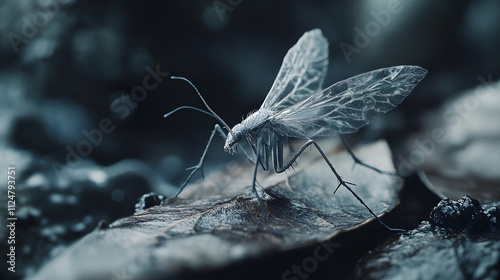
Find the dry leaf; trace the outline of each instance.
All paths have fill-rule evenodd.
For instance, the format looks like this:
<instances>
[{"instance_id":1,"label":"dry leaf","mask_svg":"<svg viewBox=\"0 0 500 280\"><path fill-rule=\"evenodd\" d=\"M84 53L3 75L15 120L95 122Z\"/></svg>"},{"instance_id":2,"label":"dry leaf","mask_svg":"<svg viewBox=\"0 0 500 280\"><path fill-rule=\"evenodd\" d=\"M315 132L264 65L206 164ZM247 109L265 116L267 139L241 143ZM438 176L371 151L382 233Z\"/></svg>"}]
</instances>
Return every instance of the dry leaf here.
<instances>
[{"instance_id":1,"label":"dry leaf","mask_svg":"<svg viewBox=\"0 0 500 280\"><path fill-rule=\"evenodd\" d=\"M355 228L374 219L367 210L343 187L333 194L337 184L335 177L315 150L310 149L299 162L295 172L291 170L286 174L260 173L258 177L261 187L259 191L269 216L269 224L278 234L269 231L262 223L262 214L256 199L250 188L253 166L244 163L213 174L200 183L188 186L178 199L169 200L166 204L147 209L96 230L75 244L60 256L46 265L33 279L106 279L118 274L141 278L154 275L173 277L187 270L200 270L220 267L271 253L309 245L315 242L328 240L340 232ZM379 174L369 169L359 166L353 169L353 161L345 151L340 151L332 139L321 143L329 158L345 180L357 184L353 188L379 216L399 204L397 194L402 185L402 180L395 176ZM386 143L381 141L355 150L359 157L378 168L389 171L393 170L390 151Z\"/></svg>"}]
</instances>

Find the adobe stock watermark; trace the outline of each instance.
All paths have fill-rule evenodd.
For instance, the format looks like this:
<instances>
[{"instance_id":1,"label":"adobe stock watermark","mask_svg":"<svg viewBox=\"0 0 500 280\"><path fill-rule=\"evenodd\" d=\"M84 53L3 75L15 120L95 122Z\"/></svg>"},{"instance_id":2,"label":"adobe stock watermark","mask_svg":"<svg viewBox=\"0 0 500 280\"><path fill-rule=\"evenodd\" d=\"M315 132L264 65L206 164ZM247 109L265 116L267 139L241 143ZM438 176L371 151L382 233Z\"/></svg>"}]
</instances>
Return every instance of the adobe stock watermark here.
<instances>
[{"instance_id":1,"label":"adobe stock watermark","mask_svg":"<svg viewBox=\"0 0 500 280\"><path fill-rule=\"evenodd\" d=\"M410 152L406 158L400 154L397 159L397 170L400 175L404 177L408 176L414 172L416 168L424 163L427 157L434 153L438 145L446 142L449 138L450 132L459 128L464 122L464 121L472 116L474 112L477 112L495 90L492 85L492 74L490 74L487 81L482 75L477 77L482 86L477 87L473 94L469 94L462 99L461 102L457 102L443 113L442 118L444 122L443 127L437 127L433 129L428 137L414 140L414 147ZM496 90L500 95L500 87Z\"/></svg>"},{"instance_id":2,"label":"adobe stock watermark","mask_svg":"<svg viewBox=\"0 0 500 280\"><path fill-rule=\"evenodd\" d=\"M302 261L299 265L292 265L290 269L285 271L282 275L281 280L298 280L309 279L310 275L317 271L320 262L326 261L334 251L335 249L340 247L340 243L334 243L329 240L322 242L316 246L313 252L313 255L305 258Z\"/></svg>"},{"instance_id":3,"label":"adobe stock watermark","mask_svg":"<svg viewBox=\"0 0 500 280\"><path fill-rule=\"evenodd\" d=\"M391 22L393 16L398 14L402 12L404 8L399 0L388 0L386 8L378 11L371 10L370 14L373 19L365 24L364 30L357 26L353 28L355 33L353 40L354 45L349 44L345 42L341 42L339 46L347 62L351 63L352 59L351 58L352 55L361 53L362 49L366 48L371 42L373 38L379 35L383 28L387 27ZM413 0L406 0L411 1Z\"/></svg>"},{"instance_id":4,"label":"adobe stock watermark","mask_svg":"<svg viewBox=\"0 0 500 280\"><path fill-rule=\"evenodd\" d=\"M95 147L99 146L103 141L105 135L114 131L116 127L110 118L104 117L99 122L97 127L90 130L84 129L81 132L84 139L80 140L75 147L65 146L67 153L65 157L65 163L63 164L57 161L53 161L51 165L59 180L70 170L79 166L84 158L90 155ZM131 90L130 95L123 94L111 103L111 110L118 115L119 120L123 120L128 117L132 109L136 108L138 104L146 99L149 91L156 89L161 82L166 78L170 76L170 72L161 72L159 63L154 69L148 66L144 69L149 73L142 78L142 85L135 86Z\"/></svg>"},{"instance_id":5,"label":"adobe stock watermark","mask_svg":"<svg viewBox=\"0 0 500 280\"><path fill-rule=\"evenodd\" d=\"M12 31L7 34L7 37L15 53L18 54L20 50L21 45L26 45L39 33L40 29L44 27L56 16L60 9L60 5L68 3L68 0L40 0L37 2L38 6L38 10L29 16L24 16L18 20L22 21L21 22L21 29L17 33Z\"/></svg>"},{"instance_id":6,"label":"adobe stock watermark","mask_svg":"<svg viewBox=\"0 0 500 280\"><path fill-rule=\"evenodd\" d=\"M224 15L227 12L231 12L244 1L242 0L224 0L226 1L220 0L214 0L212 3L213 6L221 22L223 22L225 18Z\"/></svg>"}]
</instances>

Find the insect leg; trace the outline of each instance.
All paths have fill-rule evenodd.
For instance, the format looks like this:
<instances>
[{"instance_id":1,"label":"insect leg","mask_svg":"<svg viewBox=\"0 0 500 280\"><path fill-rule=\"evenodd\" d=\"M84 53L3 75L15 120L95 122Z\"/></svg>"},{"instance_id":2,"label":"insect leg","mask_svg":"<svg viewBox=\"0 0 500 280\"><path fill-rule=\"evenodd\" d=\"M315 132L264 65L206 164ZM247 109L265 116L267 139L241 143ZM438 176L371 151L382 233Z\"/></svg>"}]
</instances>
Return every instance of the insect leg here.
<instances>
[{"instance_id":1,"label":"insect leg","mask_svg":"<svg viewBox=\"0 0 500 280\"><path fill-rule=\"evenodd\" d=\"M372 214L381 225L390 231L401 232L405 230L393 229L388 226L368 207L360 197L356 194L348 184L352 184L351 183L344 181L334 168L332 164L328 159L326 155L317 143L313 140L309 140L304 144L292 158L282 169L276 171L278 174L284 171L292 165L306 148L311 145L314 145L323 158L337 178L339 182L339 186L341 185L345 187L348 191L352 193L357 200Z\"/></svg>"},{"instance_id":2,"label":"insect leg","mask_svg":"<svg viewBox=\"0 0 500 280\"><path fill-rule=\"evenodd\" d=\"M293 164L304 151L308 146L312 145L314 141L312 140L308 140L292 157L292 158L287 164L280 168L276 168L276 166L275 165L275 170L277 173L281 173L285 171L293 165Z\"/></svg>"},{"instance_id":3,"label":"insect leg","mask_svg":"<svg viewBox=\"0 0 500 280\"><path fill-rule=\"evenodd\" d=\"M187 170L192 170L190 174L183 184L181 186L177 193L176 193L174 197L177 197L182 191L196 172L200 170L202 176L204 179L203 169L202 169L206 154L215 134L218 132L224 139L225 140L226 135L219 125L217 123L211 133L211 134L207 144L201 157L197 165L194 166L186 169Z\"/></svg>"},{"instance_id":4,"label":"insect leg","mask_svg":"<svg viewBox=\"0 0 500 280\"><path fill-rule=\"evenodd\" d=\"M347 143L346 138L341 135L340 137L346 149L346 150L353 159L355 163L355 164L359 164L365 167L373 170L381 174L394 175L398 175L394 172L390 172L381 170L364 162L357 157L350 148Z\"/></svg>"},{"instance_id":5,"label":"insect leg","mask_svg":"<svg viewBox=\"0 0 500 280\"><path fill-rule=\"evenodd\" d=\"M263 215L263 219L266 227L269 227L267 213L265 209L261 199L256 189L256 186L257 172L260 161L259 153L262 148L262 142L263 144L262 138L259 137L257 141L256 154L257 154L254 171L252 183L252 190L257 199Z\"/></svg>"}]
</instances>

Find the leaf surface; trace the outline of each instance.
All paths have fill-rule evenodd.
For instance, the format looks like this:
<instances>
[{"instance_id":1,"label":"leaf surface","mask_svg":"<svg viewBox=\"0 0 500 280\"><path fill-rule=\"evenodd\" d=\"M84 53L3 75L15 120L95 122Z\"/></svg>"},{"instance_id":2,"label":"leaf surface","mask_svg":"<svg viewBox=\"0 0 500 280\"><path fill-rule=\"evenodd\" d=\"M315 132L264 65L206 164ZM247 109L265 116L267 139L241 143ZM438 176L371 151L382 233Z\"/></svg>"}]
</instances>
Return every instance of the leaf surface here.
<instances>
[{"instance_id":1,"label":"leaf surface","mask_svg":"<svg viewBox=\"0 0 500 280\"><path fill-rule=\"evenodd\" d=\"M161 205L138 212L131 216L101 227L82 239L57 258L47 264L33 279L86 279L90 277L104 278L118 274L141 278L157 275L174 277L187 270L213 269L276 252L282 252L330 239L340 232L355 228L374 219L367 210L344 188L340 188L334 196L333 192L338 183L327 165L314 149L309 149L298 163L295 171L291 170L286 174L275 174L271 172L261 172L258 177L260 185L259 191L269 216L269 224L274 232L270 232L262 223L262 214L257 201L250 188L253 169L252 165L231 164L229 168L214 173L201 182L188 186L180 196ZM399 177L379 174L369 169L359 166L353 167L353 159L331 139L320 144L328 154L329 158L345 180L357 184L353 188L379 216L398 205L397 194L403 183ZM370 164L387 171L393 170L390 152L386 143L381 141L355 150L358 156Z\"/></svg>"}]
</instances>

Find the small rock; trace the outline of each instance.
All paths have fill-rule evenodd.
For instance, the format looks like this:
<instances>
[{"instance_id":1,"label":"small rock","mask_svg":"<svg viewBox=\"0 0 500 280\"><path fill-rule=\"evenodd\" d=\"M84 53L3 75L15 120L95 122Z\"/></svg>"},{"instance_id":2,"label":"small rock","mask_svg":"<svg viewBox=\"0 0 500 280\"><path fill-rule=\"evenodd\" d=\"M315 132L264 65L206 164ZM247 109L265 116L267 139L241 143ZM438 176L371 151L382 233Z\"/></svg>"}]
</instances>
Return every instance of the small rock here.
<instances>
[{"instance_id":1,"label":"small rock","mask_svg":"<svg viewBox=\"0 0 500 280\"><path fill-rule=\"evenodd\" d=\"M490 228L490 220L485 213L478 200L472 198L465 194L461 199L454 201L448 198L441 200L435 208L430 212L430 223L441 228L463 231L481 232Z\"/></svg>"}]
</instances>

